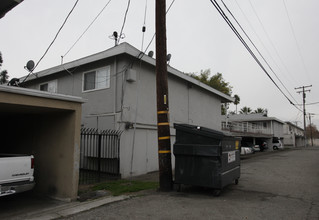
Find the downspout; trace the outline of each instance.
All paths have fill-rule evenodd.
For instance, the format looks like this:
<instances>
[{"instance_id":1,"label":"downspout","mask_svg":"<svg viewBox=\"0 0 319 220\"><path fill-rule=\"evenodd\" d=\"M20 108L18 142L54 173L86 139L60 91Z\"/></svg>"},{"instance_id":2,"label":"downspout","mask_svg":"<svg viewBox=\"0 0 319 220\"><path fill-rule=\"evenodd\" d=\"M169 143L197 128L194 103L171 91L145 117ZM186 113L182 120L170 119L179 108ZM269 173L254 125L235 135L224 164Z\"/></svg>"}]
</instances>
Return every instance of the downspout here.
<instances>
[{"instance_id":1,"label":"downspout","mask_svg":"<svg viewBox=\"0 0 319 220\"><path fill-rule=\"evenodd\" d=\"M116 124L117 120L117 114L116 116L117 105L117 58L115 55L114 60L114 106L113 110L114 116L114 129L118 129L117 122ZM110 75L110 84L111 82L112 77Z\"/></svg>"}]
</instances>

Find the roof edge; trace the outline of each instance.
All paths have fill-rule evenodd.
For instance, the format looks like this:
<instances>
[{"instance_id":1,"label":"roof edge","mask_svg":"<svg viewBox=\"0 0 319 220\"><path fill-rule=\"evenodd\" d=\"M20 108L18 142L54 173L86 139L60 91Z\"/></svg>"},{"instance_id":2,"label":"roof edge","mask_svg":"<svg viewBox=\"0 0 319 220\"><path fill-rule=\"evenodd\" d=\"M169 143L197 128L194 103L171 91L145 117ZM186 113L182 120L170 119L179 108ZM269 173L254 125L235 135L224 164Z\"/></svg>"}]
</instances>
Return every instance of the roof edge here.
<instances>
[{"instance_id":1,"label":"roof edge","mask_svg":"<svg viewBox=\"0 0 319 220\"><path fill-rule=\"evenodd\" d=\"M125 42L113 47L101 52L88 56L63 64L35 73L31 75L27 78L26 82L32 80L59 72L92 62L118 55L123 54L127 54L137 58L140 54L144 54L142 55L141 60L154 66L156 66L156 60L146 55L142 52L133 46L126 42ZM168 65L167 66L167 72L189 82L211 92L218 96L222 98L222 102L234 102L234 98L219 91L203 83ZM24 81L27 76L20 78L20 81Z\"/></svg>"},{"instance_id":2,"label":"roof edge","mask_svg":"<svg viewBox=\"0 0 319 220\"><path fill-rule=\"evenodd\" d=\"M18 87L8 86L0 85L0 92L10 93L23 95L32 96L43 98L59 100L66 101L81 103L87 102L86 101L86 100L80 97L66 95L54 93L51 93L37 90L29 89Z\"/></svg>"}]
</instances>

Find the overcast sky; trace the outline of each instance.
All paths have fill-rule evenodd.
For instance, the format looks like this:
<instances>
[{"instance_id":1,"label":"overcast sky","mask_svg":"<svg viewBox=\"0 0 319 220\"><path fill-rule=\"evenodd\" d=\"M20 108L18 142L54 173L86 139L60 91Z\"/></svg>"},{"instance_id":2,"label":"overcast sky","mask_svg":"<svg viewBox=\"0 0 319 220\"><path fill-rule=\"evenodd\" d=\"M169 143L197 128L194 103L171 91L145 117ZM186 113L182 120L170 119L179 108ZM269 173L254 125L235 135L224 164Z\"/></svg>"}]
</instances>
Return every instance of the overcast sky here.
<instances>
[{"instance_id":1,"label":"overcast sky","mask_svg":"<svg viewBox=\"0 0 319 220\"><path fill-rule=\"evenodd\" d=\"M269 116L285 121L298 122L298 126L303 127L303 114L289 102L253 59L222 18L209 0L176 0L167 15L167 51L172 54L170 65L180 71L188 73L208 69L214 74L218 72L222 73L224 78L233 88L233 95L238 94L241 100L238 109L247 106L254 110L259 107L268 109ZM290 100L297 104L302 104L302 95L297 93L296 87L312 85L311 92L307 92L306 104L319 102L319 78L318 74L319 64L319 0L224 0L225 3L247 33L277 76L272 72L228 14L229 18L249 45L270 75ZM2 69L8 70L10 78L23 76L28 73L24 68L28 60L38 61L53 39L76 0L56 0L52 1L34 0L25 0L0 20L0 48L4 61ZM114 46L114 41L108 37L115 31L120 32L123 22L128 0L80 0L54 43L37 68L35 72L61 64L61 56L64 56L64 63L102 51ZM154 34L155 28L155 11L154 0L131 0L130 6L124 29L125 38L120 41L127 42L139 49L145 49ZM307 113L314 113L312 120L319 128L319 104L306 105ZM109 1L109 4L93 24L73 48L67 52L102 9ZM146 30L143 41L142 28L145 19ZM155 40L148 49L155 51ZM167 8L173 0L166 0ZM232 104L229 109L233 111L236 107ZM217 2L222 6L221 0Z\"/></svg>"}]
</instances>

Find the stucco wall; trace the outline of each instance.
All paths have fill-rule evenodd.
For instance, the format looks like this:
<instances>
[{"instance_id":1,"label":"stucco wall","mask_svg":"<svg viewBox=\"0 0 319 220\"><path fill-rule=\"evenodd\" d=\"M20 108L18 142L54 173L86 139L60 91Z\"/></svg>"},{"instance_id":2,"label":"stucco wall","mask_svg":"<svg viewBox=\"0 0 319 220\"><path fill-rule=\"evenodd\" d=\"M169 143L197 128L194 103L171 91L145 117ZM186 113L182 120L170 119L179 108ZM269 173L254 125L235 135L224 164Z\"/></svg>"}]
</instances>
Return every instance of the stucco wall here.
<instances>
[{"instance_id":1,"label":"stucco wall","mask_svg":"<svg viewBox=\"0 0 319 220\"><path fill-rule=\"evenodd\" d=\"M137 72L137 82L125 82L125 89L123 107L123 121L133 123L133 128L136 121L135 138L134 137L134 128L129 129L122 134L121 143L121 173L123 177L129 176L132 168L132 175L136 175L157 170L158 170L157 139L157 132L156 128L157 123L156 112L156 81L155 68L148 66L142 66L141 70L137 64L134 70ZM217 97L196 86L191 86L186 82L174 76L169 76L169 106L170 122L172 128L175 123L188 123L207 127L219 130L221 129L221 102ZM174 139L175 130L171 128L171 144L174 145ZM134 160L131 163L132 151Z\"/></svg>"},{"instance_id":2,"label":"stucco wall","mask_svg":"<svg viewBox=\"0 0 319 220\"><path fill-rule=\"evenodd\" d=\"M156 113L156 80L155 67L149 64L137 62L133 63L132 69L136 74L136 81L130 82L126 81L128 71L124 71L132 62L132 57L123 55L119 57L85 66L81 66L73 70L72 74L65 72L58 75L58 93L70 94L82 97L87 100L82 109L82 125L89 128L108 129L114 129L125 130L121 136L120 159L120 167L122 176L125 177L129 176L132 168L132 175L136 175L148 172L158 170L157 149L157 135L156 126L157 122ZM203 126L221 131L221 98L206 90L196 85L190 83L175 76L169 74L168 80L169 90L170 123L186 123ZM89 69L93 69L110 64L111 74L110 88L89 92L82 92L82 74ZM171 144L173 145L175 132L172 126L172 136ZM131 128L125 129L126 123L131 123ZM133 154L133 164L130 162ZM135 133L132 127L136 127Z\"/></svg>"},{"instance_id":3,"label":"stucco wall","mask_svg":"<svg viewBox=\"0 0 319 220\"><path fill-rule=\"evenodd\" d=\"M273 133L274 137L276 137L283 138L284 134L283 133L283 124L276 121L272 121L273 129Z\"/></svg>"},{"instance_id":4,"label":"stucco wall","mask_svg":"<svg viewBox=\"0 0 319 220\"><path fill-rule=\"evenodd\" d=\"M6 137L1 145L1 151L6 153L27 154L32 154L35 158L35 169L34 173L36 182L35 191L50 196L61 199L71 200L75 200L77 196L79 172L79 154L81 111L81 103L41 97L20 94L0 92L0 116L2 124L1 129L1 134ZM29 92L24 89L16 89L25 93ZM39 93L40 96L51 96L44 93Z\"/></svg>"}]
</instances>

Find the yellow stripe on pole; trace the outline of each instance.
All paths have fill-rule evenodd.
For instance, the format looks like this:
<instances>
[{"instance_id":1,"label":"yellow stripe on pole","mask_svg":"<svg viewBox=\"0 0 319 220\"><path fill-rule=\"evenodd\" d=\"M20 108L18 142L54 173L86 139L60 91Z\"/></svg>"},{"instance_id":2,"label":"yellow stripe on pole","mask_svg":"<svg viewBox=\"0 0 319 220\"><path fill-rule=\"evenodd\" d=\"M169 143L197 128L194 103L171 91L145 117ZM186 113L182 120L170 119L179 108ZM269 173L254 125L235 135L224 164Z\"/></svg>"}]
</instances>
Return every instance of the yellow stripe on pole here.
<instances>
[{"instance_id":1,"label":"yellow stripe on pole","mask_svg":"<svg viewBox=\"0 0 319 220\"><path fill-rule=\"evenodd\" d=\"M156 113L161 114L167 114L169 112L167 111L159 111Z\"/></svg>"},{"instance_id":2,"label":"yellow stripe on pole","mask_svg":"<svg viewBox=\"0 0 319 220\"><path fill-rule=\"evenodd\" d=\"M169 122L161 122L163 123L158 123L158 126L162 126L169 125Z\"/></svg>"},{"instance_id":3,"label":"yellow stripe on pole","mask_svg":"<svg viewBox=\"0 0 319 220\"><path fill-rule=\"evenodd\" d=\"M159 154L164 154L171 153L171 151L169 150L161 150L160 149Z\"/></svg>"},{"instance_id":4,"label":"yellow stripe on pole","mask_svg":"<svg viewBox=\"0 0 319 220\"><path fill-rule=\"evenodd\" d=\"M157 139L161 140L165 140L170 139L170 136L163 136L165 137L160 137Z\"/></svg>"}]
</instances>

